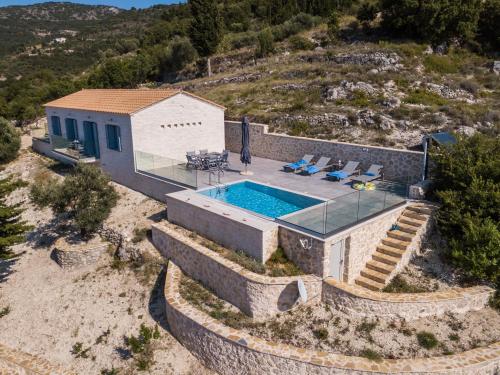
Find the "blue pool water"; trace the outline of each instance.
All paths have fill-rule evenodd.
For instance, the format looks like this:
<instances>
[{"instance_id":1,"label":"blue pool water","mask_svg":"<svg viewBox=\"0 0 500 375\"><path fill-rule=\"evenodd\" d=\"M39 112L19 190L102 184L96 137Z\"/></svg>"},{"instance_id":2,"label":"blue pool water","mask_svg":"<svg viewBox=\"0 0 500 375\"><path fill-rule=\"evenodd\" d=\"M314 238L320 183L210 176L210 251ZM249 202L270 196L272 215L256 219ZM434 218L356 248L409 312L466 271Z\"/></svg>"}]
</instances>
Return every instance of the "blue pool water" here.
<instances>
[{"instance_id":1,"label":"blue pool water","mask_svg":"<svg viewBox=\"0 0 500 375\"><path fill-rule=\"evenodd\" d=\"M214 188L198 192L201 194L218 200L265 216L273 219L324 202L321 200L317 199L249 181L244 181L219 188Z\"/></svg>"}]
</instances>

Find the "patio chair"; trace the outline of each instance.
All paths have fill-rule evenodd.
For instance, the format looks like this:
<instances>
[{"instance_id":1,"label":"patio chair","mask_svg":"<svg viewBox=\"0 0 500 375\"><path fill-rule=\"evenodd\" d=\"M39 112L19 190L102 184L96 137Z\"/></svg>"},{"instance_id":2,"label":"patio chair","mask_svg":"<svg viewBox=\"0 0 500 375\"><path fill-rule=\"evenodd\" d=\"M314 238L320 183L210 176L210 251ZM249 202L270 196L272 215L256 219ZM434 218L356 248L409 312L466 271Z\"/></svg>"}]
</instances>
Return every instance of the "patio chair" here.
<instances>
[{"instance_id":1,"label":"patio chair","mask_svg":"<svg viewBox=\"0 0 500 375\"><path fill-rule=\"evenodd\" d=\"M220 160L221 168L226 169L224 168L228 168L229 164L228 158L229 156L229 151L227 150L223 150Z\"/></svg>"},{"instance_id":2,"label":"patio chair","mask_svg":"<svg viewBox=\"0 0 500 375\"><path fill-rule=\"evenodd\" d=\"M353 183L362 183L367 184L365 183L369 182L382 178L382 173L383 167L382 165L372 164L368 170L366 172L359 176L354 177L352 180Z\"/></svg>"},{"instance_id":3,"label":"patio chair","mask_svg":"<svg viewBox=\"0 0 500 375\"><path fill-rule=\"evenodd\" d=\"M201 159L196 155L193 153L189 152L186 154L187 162L187 167L189 167L197 169L201 168L202 164Z\"/></svg>"},{"instance_id":4,"label":"patio chair","mask_svg":"<svg viewBox=\"0 0 500 375\"><path fill-rule=\"evenodd\" d=\"M200 151L199 149L199 154L202 155L208 154L208 149L201 149Z\"/></svg>"},{"instance_id":5,"label":"patio chair","mask_svg":"<svg viewBox=\"0 0 500 375\"><path fill-rule=\"evenodd\" d=\"M312 160L314 157L314 155L304 155L302 159L301 159L296 162L288 164L283 166L284 171L291 171L295 172L305 167L310 165Z\"/></svg>"},{"instance_id":6,"label":"patio chair","mask_svg":"<svg viewBox=\"0 0 500 375\"><path fill-rule=\"evenodd\" d=\"M326 157L322 157L313 165L309 165L305 167L302 169L302 173L308 175L312 175L330 167L331 167L330 160L331 162L331 158Z\"/></svg>"},{"instance_id":7,"label":"patio chair","mask_svg":"<svg viewBox=\"0 0 500 375\"><path fill-rule=\"evenodd\" d=\"M340 170L327 173L326 178L334 180L339 181L346 178L351 176L360 170L356 169L358 168L359 162L353 161L348 161L348 163Z\"/></svg>"}]
</instances>

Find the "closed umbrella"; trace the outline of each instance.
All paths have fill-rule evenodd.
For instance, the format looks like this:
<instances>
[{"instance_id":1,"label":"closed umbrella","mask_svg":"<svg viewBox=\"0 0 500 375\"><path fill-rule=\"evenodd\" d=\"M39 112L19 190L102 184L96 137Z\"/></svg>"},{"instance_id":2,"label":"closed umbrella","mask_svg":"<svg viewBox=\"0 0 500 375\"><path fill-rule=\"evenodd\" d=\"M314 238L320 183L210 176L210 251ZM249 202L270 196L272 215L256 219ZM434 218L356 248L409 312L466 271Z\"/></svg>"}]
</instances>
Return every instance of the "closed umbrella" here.
<instances>
[{"instance_id":1,"label":"closed umbrella","mask_svg":"<svg viewBox=\"0 0 500 375\"><path fill-rule=\"evenodd\" d=\"M240 154L240 160L245 166L245 171L240 173L243 175L253 175L253 173L247 169L248 164L251 164L250 141L249 126L249 122L247 117L245 116L242 121L242 128L241 126L242 134L242 148Z\"/></svg>"}]
</instances>

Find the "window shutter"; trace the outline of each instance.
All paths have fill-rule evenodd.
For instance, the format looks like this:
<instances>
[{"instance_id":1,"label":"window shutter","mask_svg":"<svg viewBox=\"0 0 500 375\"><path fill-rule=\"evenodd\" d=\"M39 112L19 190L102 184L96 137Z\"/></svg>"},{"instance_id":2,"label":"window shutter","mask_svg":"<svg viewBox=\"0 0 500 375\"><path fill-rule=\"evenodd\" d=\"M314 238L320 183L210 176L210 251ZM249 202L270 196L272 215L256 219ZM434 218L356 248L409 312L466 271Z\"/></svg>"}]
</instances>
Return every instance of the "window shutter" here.
<instances>
[{"instance_id":1,"label":"window shutter","mask_svg":"<svg viewBox=\"0 0 500 375\"><path fill-rule=\"evenodd\" d=\"M51 119L52 124L52 128L53 134L57 136L61 136L62 135L60 122L60 118L57 116L52 116Z\"/></svg>"}]
</instances>

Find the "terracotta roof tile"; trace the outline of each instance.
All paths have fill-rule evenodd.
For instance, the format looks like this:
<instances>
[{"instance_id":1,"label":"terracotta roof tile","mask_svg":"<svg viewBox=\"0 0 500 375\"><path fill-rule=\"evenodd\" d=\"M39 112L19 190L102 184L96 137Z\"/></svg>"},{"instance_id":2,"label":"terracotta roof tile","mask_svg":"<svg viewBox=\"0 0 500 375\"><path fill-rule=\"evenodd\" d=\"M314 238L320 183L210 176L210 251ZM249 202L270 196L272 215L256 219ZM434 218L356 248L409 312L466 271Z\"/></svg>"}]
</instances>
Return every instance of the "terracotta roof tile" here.
<instances>
[{"instance_id":1,"label":"terracotta roof tile","mask_svg":"<svg viewBox=\"0 0 500 375\"><path fill-rule=\"evenodd\" d=\"M163 100L171 97L182 92L186 94L222 108L224 107L190 93L175 89L85 89L47 103L43 106L59 108L66 108L120 114L132 114Z\"/></svg>"}]
</instances>

